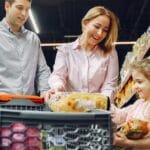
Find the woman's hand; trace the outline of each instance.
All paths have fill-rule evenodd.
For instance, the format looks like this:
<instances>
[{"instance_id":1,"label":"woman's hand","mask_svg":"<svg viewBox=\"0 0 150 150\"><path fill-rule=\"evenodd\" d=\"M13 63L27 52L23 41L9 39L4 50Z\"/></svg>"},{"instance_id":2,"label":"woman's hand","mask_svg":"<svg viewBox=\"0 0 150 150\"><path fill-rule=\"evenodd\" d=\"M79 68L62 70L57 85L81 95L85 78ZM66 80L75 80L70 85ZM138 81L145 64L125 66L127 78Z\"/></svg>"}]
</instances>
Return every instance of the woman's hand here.
<instances>
[{"instance_id":1,"label":"woman's hand","mask_svg":"<svg viewBox=\"0 0 150 150\"><path fill-rule=\"evenodd\" d=\"M50 98L52 94L51 93L51 89L47 91L46 91L42 93L41 93L40 97L44 98L44 102L47 103Z\"/></svg>"},{"instance_id":2,"label":"woman's hand","mask_svg":"<svg viewBox=\"0 0 150 150\"><path fill-rule=\"evenodd\" d=\"M65 91L64 87L60 86L58 87L57 87L50 89L51 94L56 94L61 92L65 92Z\"/></svg>"},{"instance_id":3,"label":"woman's hand","mask_svg":"<svg viewBox=\"0 0 150 150\"><path fill-rule=\"evenodd\" d=\"M44 97L45 103L49 103L47 102L49 101L51 96L55 94L57 94L65 91L66 90L62 87L56 87L58 88L53 88L52 90L52 88L45 93Z\"/></svg>"}]
</instances>

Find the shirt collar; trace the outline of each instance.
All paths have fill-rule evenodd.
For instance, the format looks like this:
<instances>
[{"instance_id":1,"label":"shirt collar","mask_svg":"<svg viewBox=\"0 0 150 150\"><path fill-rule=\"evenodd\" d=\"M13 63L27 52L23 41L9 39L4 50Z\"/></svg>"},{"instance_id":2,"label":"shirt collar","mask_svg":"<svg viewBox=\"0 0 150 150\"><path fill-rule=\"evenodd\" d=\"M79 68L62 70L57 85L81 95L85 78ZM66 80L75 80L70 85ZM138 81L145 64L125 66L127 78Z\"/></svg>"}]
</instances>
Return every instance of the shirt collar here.
<instances>
[{"instance_id":1,"label":"shirt collar","mask_svg":"<svg viewBox=\"0 0 150 150\"><path fill-rule=\"evenodd\" d=\"M78 38L74 41L73 46L73 50L80 50L81 48L79 41L79 38Z\"/></svg>"},{"instance_id":2,"label":"shirt collar","mask_svg":"<svg viewBox=\"0 0 150 150\"><path fill-rule=\"evenodd\" d=\"M18 32L13 32L10 27L6 20L6 18L3 18L2 22L4 26L8 29L8 31L16 35L22 34L26 31L25 30L24 26L22 26L20 31Z\"/></svg>"},{"instance_id":3,"label":"shirt collar","mask_svg":"<svg viewBox=\"0 0 150 150\"><path fill-rule=\"evenodd\" d=\"M77 38L73 44L73 50L81 50L81 46L79 40L79 38ZM94 47L96 48L93 49L93 52L99 50L100 49L98 45Z\"/></svg>"}]
</instances>

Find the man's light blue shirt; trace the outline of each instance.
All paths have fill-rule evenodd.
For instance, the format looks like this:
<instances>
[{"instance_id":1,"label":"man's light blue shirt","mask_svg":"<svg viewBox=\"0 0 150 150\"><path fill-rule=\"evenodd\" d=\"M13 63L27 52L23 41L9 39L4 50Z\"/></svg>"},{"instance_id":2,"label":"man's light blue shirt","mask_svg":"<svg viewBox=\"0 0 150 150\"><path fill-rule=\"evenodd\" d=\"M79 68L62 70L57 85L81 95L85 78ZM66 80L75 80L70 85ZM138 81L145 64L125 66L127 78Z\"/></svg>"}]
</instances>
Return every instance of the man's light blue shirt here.
<instances>
[{"instance_id":1,"label":"man's light blue shirt","mask_svg":"<svg viewBox=\"0 0 150 150\"><path fill-rule=\"evenodd\" d=\"M50 74L50 70L46 63L43 53L40 46L40 41L37 35L34 33L22 27L19 33L13 33L7 23L5 17L0 23L0 93L24 94L30 94L32 95L46 91L49 89L48 82L48 78Z\"/></svg>"}]
</instances>

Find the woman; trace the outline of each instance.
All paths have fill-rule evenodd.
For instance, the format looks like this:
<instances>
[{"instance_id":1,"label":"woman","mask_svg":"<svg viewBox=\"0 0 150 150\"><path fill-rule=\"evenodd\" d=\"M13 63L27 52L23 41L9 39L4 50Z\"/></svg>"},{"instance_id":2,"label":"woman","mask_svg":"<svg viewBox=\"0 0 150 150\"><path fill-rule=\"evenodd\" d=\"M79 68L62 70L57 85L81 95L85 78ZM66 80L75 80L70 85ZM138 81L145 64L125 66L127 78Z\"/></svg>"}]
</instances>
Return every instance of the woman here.
<instances>
[{"instance_id":1,"label":"woman","mask_svg":"<svg viewBox=\"0 0 150 150\"><path fill-rule=\"evenodd\" d=\"M120 109L112 105L111 109L112 113L112 119L115 124L119 125L124 124L124 123L129 121L130 120L138 119L144 121L145 121L149 124L148 126L149 132L142 138L137 140L129 139L123 134L122 134L119 132L114 135L114 145L120 146L124 148L128 148L131 150L150 150L150 58L149 60L148 58L141 61L137 61L135 62L131 65L133 82L134 82L134 87L133 87L138 95L139 95L139 99L133 104L127 107Z\"/></svg>"},{"instance_id":2,"label":"woman","mask_svg":"<svg viewBox=\"0 0 150 150\"><path fill-rule=\"evenodd\" d=\"M118 22L117 18L114 13L109 10L105 8L100 6L95 7L90 9L87 13L82 20L82 34L78 37L76 41L66 44L62 46L58 47L58 50L54 66L54 70L49 79L49 84L51 88L51 92L67 91L88 92L93 92L91 93L99 92L109 97L113 103L113 98L115 93L115 89L117 85L118 75L118 58L117 53L113 45L113 43L117 40L118 28Z\"/></svg>"}]
</instances>

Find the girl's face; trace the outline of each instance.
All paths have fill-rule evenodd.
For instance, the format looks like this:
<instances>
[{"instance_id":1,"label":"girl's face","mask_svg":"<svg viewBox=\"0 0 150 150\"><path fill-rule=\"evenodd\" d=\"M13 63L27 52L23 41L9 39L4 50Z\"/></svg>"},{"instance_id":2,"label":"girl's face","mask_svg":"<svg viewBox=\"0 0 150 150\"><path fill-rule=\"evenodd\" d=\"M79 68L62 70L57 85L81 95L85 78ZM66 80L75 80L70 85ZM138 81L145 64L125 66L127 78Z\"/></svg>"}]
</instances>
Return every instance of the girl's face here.
<instances>
[{"instance_id":1,"label":"girl's face","mask_svg":"<svg viewBox=\"0 0 150 150\"><path fill-rule=\"evenodd\" d=\"M84 35L85 39L85 40L89 46L94 47L100 43L107 35L109 30L110 23L110 19L106 16L102 15L100 16L99 16L90 21L88 21L84 22L84 29L83 33L85 36Z\"/></svg>"},{"instance_id":2,"label":"girl's face","mask_svg":"<svg viewBox=\"0 0 150 150\"><path fill-rule=\"evenodd\" d=\"M140 98L147 100L150 100L150 82L141 72L134 70L132 73L132 77L134 82L134 86L133 86L135 90L138 94Z\"/></svg>"}]
</instances>

